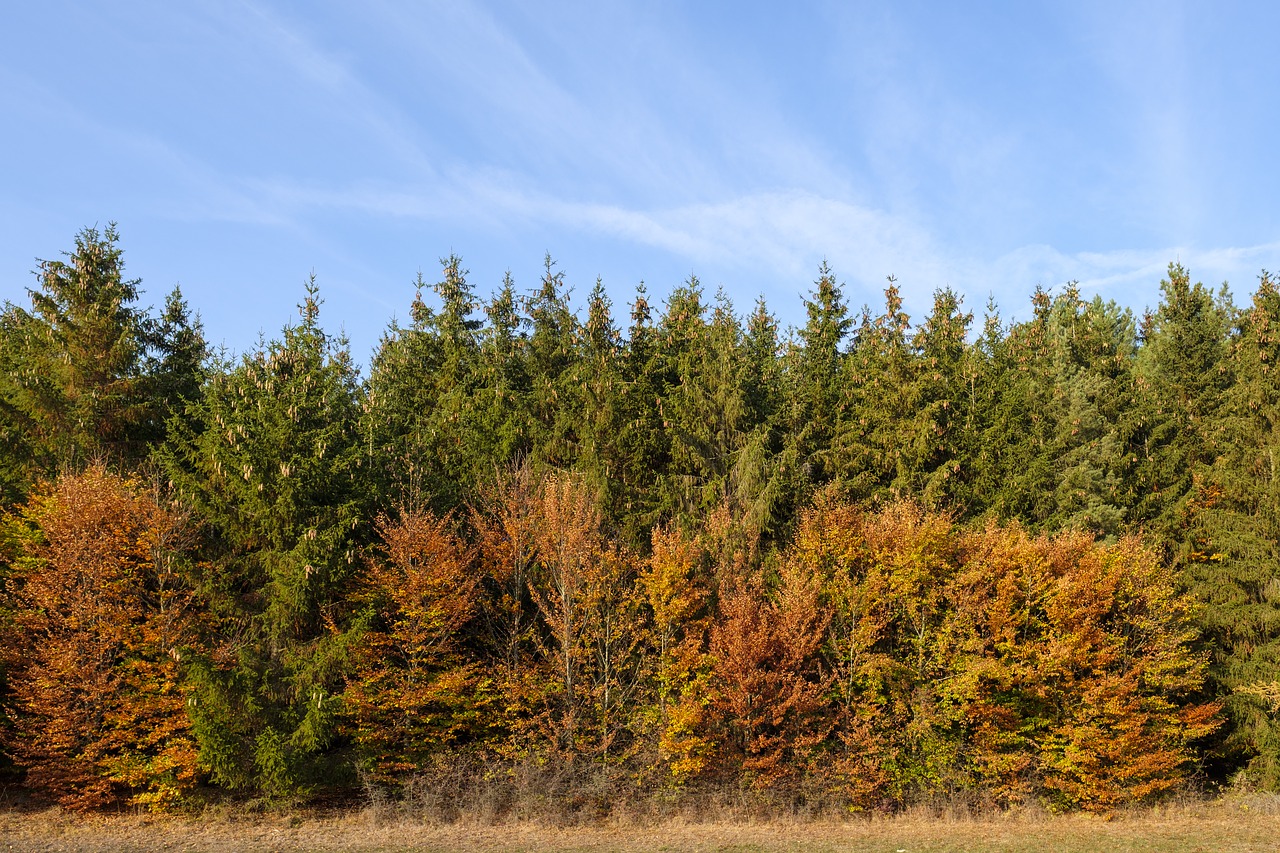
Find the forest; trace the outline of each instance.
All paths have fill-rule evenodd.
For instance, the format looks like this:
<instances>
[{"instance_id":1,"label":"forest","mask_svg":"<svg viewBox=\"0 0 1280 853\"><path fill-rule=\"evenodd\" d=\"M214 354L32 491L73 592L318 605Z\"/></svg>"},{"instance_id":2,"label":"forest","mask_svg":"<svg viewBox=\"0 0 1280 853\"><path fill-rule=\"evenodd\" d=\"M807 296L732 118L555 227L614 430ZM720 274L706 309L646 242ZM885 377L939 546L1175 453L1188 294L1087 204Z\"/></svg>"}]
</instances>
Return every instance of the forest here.
<instances>
[{"instance_id":1,"label":"forest","mask_svg":"<svg viewBox=\"0 0 1280 853\"><path fill-rule=\"evenodd\" d=\"M0 774L34 798L74 809L180 809L215 800L275 803L399 796L434 783L538 792L591 815L628 801L671 803L726 796L783 809L887 812L946 797L1000 808L1035 802L1054 811L1102 812L1190 791L1280 790L1280 376L1280 291L1264 271L1246 305L1170 264L1156 307L1141 315L1068 286L1034 293L1026 319L1007 323L992 304L977 321L959 293L938 289L927 317L909 318L892 277L879 304L855 309L825 263L806 290L804 326L784 330L763 300L744 311L691 278L653 305L643 285L620 311L598 280L576 310L567 278L548 257L541 281L520 287L510 276L482 296L457 256L443 259L437 282L418 277L406 325L390 324L366 369L325 325L315 278L300 289L299 316L244 354L210 348L194 310L175 287L158 310L145 306L114 227L82 230L62 259L42 261L25 299L4 304L0 328Z\"/></svg>"}]
</instances>

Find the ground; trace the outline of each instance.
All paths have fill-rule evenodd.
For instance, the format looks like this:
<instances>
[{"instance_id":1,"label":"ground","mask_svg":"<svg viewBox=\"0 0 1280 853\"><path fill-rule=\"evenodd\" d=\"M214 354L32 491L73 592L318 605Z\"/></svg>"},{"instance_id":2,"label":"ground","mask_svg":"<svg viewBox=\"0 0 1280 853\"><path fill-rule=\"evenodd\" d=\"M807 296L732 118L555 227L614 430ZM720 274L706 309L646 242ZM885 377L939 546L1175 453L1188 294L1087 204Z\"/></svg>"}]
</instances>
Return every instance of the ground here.
<instances>
[{"instance_id":1,"label":"ground","mask_svg":"<svg viewBox=\"0 0 1280 853\"><path fill-rule=\"evenodd\" d=\"M855 817L840 821L709 822L613 823L584 827L556 827L537 823L481 824L468 823L432 824L369 810L334 816L295 814L244 815L226 814L188 818L125 815L82 817L59 811L0 810L0 851L216 851L222 853L329 851L475 851L549 853L592 853L618 850L672 853L679 851L858 853L940 853L944 851L1056 852L1093 851L1280 851L1280 798L1248 797L1179 805L1103 818L1085 815L1053 816L1031 810L976 817L916 813L891 817Z\"/></svg>"}]
</instances>

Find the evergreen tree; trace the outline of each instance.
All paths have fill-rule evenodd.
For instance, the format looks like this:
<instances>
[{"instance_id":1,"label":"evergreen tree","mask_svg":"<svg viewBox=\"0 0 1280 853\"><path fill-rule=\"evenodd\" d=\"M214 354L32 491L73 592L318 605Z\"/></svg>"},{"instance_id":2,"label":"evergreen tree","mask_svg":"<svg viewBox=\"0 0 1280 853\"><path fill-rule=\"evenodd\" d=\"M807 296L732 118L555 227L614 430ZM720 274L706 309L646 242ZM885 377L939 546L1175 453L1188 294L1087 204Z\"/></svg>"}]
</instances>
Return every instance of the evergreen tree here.
<instances>
[{"instance_id":1,"label":"evergreen tree","mask_svg":"<svg viewBox=\"0 0 1280 853\"><path fill-rule=\"evenodd\" d=\"M889 492L905 467L905 443L901 432L903 424L913 417L917 406L915 377L917 366L908 342L910 319L902 309L902 300L894 278L890 277L885 292L885 313L873 318L869 309L864 308L850 357L850 374L848 386L848 415L838 426L834 452L840 479L853 495L861 498L882 497Z\"/></svg>"},{"instance_id":2,"label":"evergreen tree","mask_svg":"<svg viewBox=\"0 0 1280 853\"><path fill-rule=\"evenodd\" d=\"M484 307L488 324L480 331L479 382L473 407L476 419L476 458L471 462L479 484L490 482L498 470L530 452L531 428L527 406L530 389L527 360L526 318L519 312L519 302L511 275L507 273L499 290Z\"/></svg>"},{"instance_id":3,"label":"evergreen tree","mask_svg":"<svg viewBox=\"0 0 1280 853\"><path fill-rule=\"evenodd\" d=\"M788 353L788 368L791 374L790 392L792 407L788 441L801 476L810 488L828 481L834 474L829 458L831 446L839 428L844 400L843 383L845 379L843 343L853 323L834 274L824 260L810 298L804 300L808 318L806 325L798 331L798 340Z\"/></svg>"},{"instance_id":4,"label":"evergreen tree","mask_svg":"<svg viewBox=\"0 0 1280 853\"><path fill-rule=\"evenodd\" d=\"M185 406L198 400L205 377L209 353L199 315L193 315L179 287L175 287L166 298L164 311L152 325L151 344L148 373L153 379L157 413L165 420L175 415L185 417ZM163 439L163 429L155 429L150 437L153 442Z\"/></svg>"},{"instance_id":5,"label":"evergreen tree","mask_svg":"<svg viewBox=\"0 0 1280 853\"><path fill-rule=\"evenodd\" d=\"M1224 742L1215 750L1215 764L1245 767L1249 781L1267 790L1280 790L1280 719L1268 693L1280 680L1280 479L1277 475L1277 459L1280 455L1280 384L1276 383L1280 354L1280 293L1273 278L1264 272L1230 355L1236 383L1225 395L1221 453L1198 482L1189 504L1191 528L1185 562L1187 579L1205 605L1200 620L1212 653L1210 676L1224 696L1231 724Z\"/></svg>"},{"instance_id":6,"label":"evergreen tree","mask_svg":"<svg viewBox=\"0 0 1280 853\"><path fill-rule=\"evenodd\" d=\"M639 551L647 550L647 539L661 512L661 500L657 484L665 475L670 463L670 440L665 430L660 396L664 387L662 371L662 351L654 325L645 287L641 281L631 308L628 336L622 356L622 398L619 402L621 427L617 439L619 492L616 502L617 521L623 540Z\"/></svg>"},{"instance_id":7,"label":"evergreen tree","mask_svg":"<svg viewBox=\"0 0 1280 853\"><path fill-rule=\"evenodd\" d=\"M480 381L478 332L483 322L473 317L477 302L457 255L442 259L443 278L432 287L442 306L437 313L422 301L423 280L419 275L409 329L393 326L384 337L371 367L366 419L362 430L376 465L377 478L395 504L408 508L430 507L443 514L460 506L476 480L476 452L482 440L477 434L476 392Z\"/></svg>"},{"instance_id":8,"label":"evergreen tree","mask_svg":"<svg viewBox=\"0 0 1280 853\"><path fill-rule=\"evenodd\" d=\"M1162 302L1143 326L1143 344L1136 366L1138 377L1127 429L1121 429L1132 457L1137 457L1132 476L1133 521L1147 523L1168 550L1177 550L1182 538L1184 503L1192 489L1193 477L1199 467L1212 462L1217 453L1216 419L1224 390L1231 384L1227 354L1227 337L1236 312L1225 289L1216 295L1199 283L1191 285L1188 271L1179 265L1171 263L1167 278L1161 282Z\"/></svg>"},{"instance_id":9,"label":"evergreen tree","mask_svg":"<svg viewBox=\"0 0 1280 853\"><path fill-rule=\"evenodd\" d=\"M799 498L789 486L795 482L797 467L795 443L788 443L786 418L789 393L782 361L777 321L761 297L748 319L742 343L743 373L742 381L747 411L746 422L751 425L751 432L739 456L736 467L741 499L739 503L745 507L748 524L767 538L783 535Z\"/></svg>"},{"instance_id":10,"label":"evergreen tree","mask_svg":"<svg viewBox=\"0 0 1280 853\"><path fill-rule=\"evenodd\" d=\"M1039 289L1032 300L1033 318L1005 329L994 305L989 306L983 332L973 349L979 372L973 387L971 418L976 446L970 446L968 500L974 514L985 513L1004 519L1016 518L1034 526L1051 514L1054 483L1053 462L1050 450L1055 424L1050 403L1053 397L1050 350L1047 341L1050 297Z\"/></svg>"},{"instance_id":11,"label":"evergreen tree","mask_svg":"<svg viewBox=\"0 0 1280 853\"><path fill-rule=\"evenodd\" d=\"M611 303L599 278L587 300L587 318L579 339L579 348L569 373L567 388L576 398L572 407L582 413L579 430L580 446L577 468L587 474L591 487L596 494L607 525L614 528L622 517L626 497L617 476L626 463L620 442L625 416L621 333L613 322Z\"/></svg>"},{"instance_id":12,"label":"evergreen tree","mask_svg":"<svg viewBox=\"0 0 1280 853\"><path fill-rule=\"evenodd\" d=\"M1085 303L1072 284L1053 303L1049 329L1053 350L1052 380L1055 392L1052 408L1057 427L1052 449L1058 483L1054 488L1055 510L1045 522L1050 529L1075 528L1116 537L1123 531L1129 507L1123 484L1131 469L1122 440L1122 418L1140 405L1134 398L1133 369L1137 353L1136 329L1131 312L1099 297Z\"/></svg>"},{"instance_id":13,"label":"evergreen tree","mask_svg":"<svg viewBox=\"0 0 1280 853\"><path fill-rule=\"evenodd\" d=\"M63 470L79 470L96 458L116 465L136 462L145 457L148 443L162 436L164 419L198 388L205 347L198 323L191 322L178 290L173 293L159 322L138 305L139 280L125 278L123 255L114 223L101 232L89 227L76 235L76 247L64 260L40 261L38 288L28 289L31 311L7 302L0 317L0 436L7 449L0 463L0 499L19 500L36 476Z\"/></svg>"},{"instance_id":14,"label":"evergreen tree","mask_svg":"<svg viewBox=\"0 0 1280 853\"><path fill-rule=\"evenodd\" d=\"M570 294L563 271L555 271L555 263L548 254L544 260L545 271L540 286L526 301L526 309L532 326L528 344L528 369L531 387L529 401L532 423L532 453L537 462L557 468L572 468L578 457L580 412L575 410L571 375L579 332L577 319L570 307Z\"/></svg>"},{"instance_id":15,"label":"evergreen tree","mask_svg":"<svg viewBox=\"0 0 1280 853\"><path fill-rule=\"evenodd\" d=\"M285 328L283 337L246 354L234 368L213 374L202 399L192 406L192 424L177 427L158 457L178 499L205 521L214 544L198 580L212 604L219 643L191 663L196 692L190 707L202 763L215 781L234 789L256 790L271 796L285 796L327 777L329 748L334 745L350 628L348 592L365 539L370 501L365 493L362 445L357 429L361 389L344 342L332 339L318 324L319 296L313 279L307 286L299 325Z\"/></svg>"},{"instance_id":16,"label":"evergreen tree","mask_svg":"<svg viewBox=\"0 0 1280 853\"><path fill-rule=\"evenodd\" d=\"M671 460L661 487L666 510L683 523L699 523L720 506L729 504L736 518L747 518L756 528L773 513L769 497L763 494L769 487L768 460L764 459L748 403L742 327L728 298L719 293L709 321L697 278L693 278L671 295L660 329L664 367L665 390L661 402L664 425L670 440Z\"/></svg>"}]
</instances>

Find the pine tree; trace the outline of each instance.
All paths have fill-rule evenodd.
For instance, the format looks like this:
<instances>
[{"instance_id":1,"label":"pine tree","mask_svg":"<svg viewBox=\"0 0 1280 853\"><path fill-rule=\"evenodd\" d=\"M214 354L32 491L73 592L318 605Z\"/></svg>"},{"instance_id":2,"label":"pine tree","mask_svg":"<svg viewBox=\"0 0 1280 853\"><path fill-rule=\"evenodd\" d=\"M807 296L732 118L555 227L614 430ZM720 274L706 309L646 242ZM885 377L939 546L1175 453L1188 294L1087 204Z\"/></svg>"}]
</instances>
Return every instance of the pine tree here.
<instances>
[{"instance_id":1,"label":"pine tree","mask_svg":"<svg viewBox=\"0 0 1280 853\"><path fill-rule=\"evenodd\" d=\"M1143 329L1143 346L1137 363L1138 385L1129 416L1130 426L1122 431L1129 451L1137 460L1132 476L1133 521L1143 520L1171 551L1177 551L1181 542L1185 500L1191 494L1194 474L1216 457L1220 439L1214 432L1224 390L1232 384L1227 359L1228 334L1236 312L1225 289L1216 296L1199 282L1192 286L1188 272L1178 264L1170 264L1167 280L1161 281L1162 301Z\"/></svg>"},{"instance_id":2,"label":"pine tree","mask_svg":"<svg viewBox=\"0 0 1280 853\"><path fill-rule=\"evenodd\" d=\"M570 291L565 282L565 273L555 269L555 263L548 254L544 260L545 273L539 287L526 301L526 311L530 319L531 331L528 342L528 373L531 386L529 404L532 423L531 452L536 462L555 468L570 469L578 459L580 413L575 406L575 397L570 386L579 333L578 322L570 307Z\"/></svg>"},{"instance_id":3,"label":"pine tree","mask_svg":"<svg viewBox=\"0 0 1280 853\"><path fill-rule=\"evenodd\" d=\"M905 442L901 433L903 424L914 416L917 405L915 376L917 368L907 337L910 329L910 319L902 310L902 300L894 279L890 277L885 293L885 313L873 319L869 309L864 309L850 357L848 416L838 425L833 454L841 482L857 497L880 497L889 492L905 468Z\"/></svg>"},{"instance_id":4,"label":"pine tree","mask_svg":"<svg viewBox=\"0 0 1280 853\"><path fill-rule=\"evenodd\" d=\"M185 417L186 406L198 400L206 374L209 353L199 315L193 316L180 288L176 286L166 298L164 311L151 327L150 341L151 349L147 373L152 379L158 419L163 421L174 416ZM158 423L149 437L152 442L159 442L164 436L164 423Z\"/></svg>"},{"instance_id":5,"label":"pine tree","mask_svg":"<svg viewBox=\"0 0 1280 853\"><path fill-rule=\"evenodd\" d=\"M578 432L580 439L576 469L585 473L600 501L608 528L616 528L625 514L625 484L617 477L626 465L621 439L626 417L621 335L613 320L610 301L604 289L602 281L598 279L587 301L587 320L581 331L578 350L567 376L566 391L575 397L572 408L582 413Z\"/></svg>"},{"instance_id":6,"label":"pine tree","mask_svg":"<svg viewBox=\"0 0 1280 853\"><path fill-rule=\"evenodd\" d=\"M839 430L845 396L843 386L845 379L843 344L853 323L835 275L824 261L810 298L804 300L808 318L787 358L791 379L789 390L793 405L788 441L800 474L810 489L829 481L834 475L829 458L831 446Z\"/></svg>"},{"instance_id":7,"label":"pine tree","mask_svg":"<svg viewBox=\"0 0 1280 853\"><path fill-rule=\"evenodd\" d=\"M1058 426L1051 448L1057 474L1054 511L1044 522L1049 529L1076 528L1115 537L1123 531L1130 505L1124 482L1131 477L1133 456L1125 454L1123 418L1142 405L1135 398L1133 370L1137 353L1136 330L1131 312L1111 302L1104 303L1099 297L1085 303L1072 284L1054 301L1049 327L1053 348L1052 381L1056 392L1050 409Z\"/></svg>"},{"instance_id":8,"label":"pine tree","mask_svg":"<svg viewBox=\"0 0 1280 853\"><path fill-rule=\"evenodd\" d=\"M622 393L619 405L621 426L617 438L619 492L616 513L622 540L642 552L650 532L660 519L662 502L657 485L665 476L670 464L670 438L665 430L661 396L665 386L662 371L662 349L653 324L645 286L640 282L632 305L627 340L621 357Z\"/></svg>"},{"instance_id":9,"label":"pine tree","mask_svg":"<svg viewBox=\"0 0 1280 853\"><path fill-rule=\"evenodd\" d=\"M670 443L670 462L661 486L665 512L683 524L699 524L714 510L727 504L734 515L759 529L770 524L779 489L765 453L769 427L753 423L748 391L749 367L745 356L743 328L726 295L719 293L709 319L696 277L671 295L661 326L665 390L661 402L663 421Z\"/></svg>"},{"instance_id":10,"label":"pine tree","mask_svg":"<svg viewBox=\"0 0 1280 853\"><path fill-rule=\"evenodd\" d=\"M472 464L477 486L491 481L496 471L529 454L532 428L527 406L530 392L527 358L526 318L521 314L513 280L508 272L504 277L502 286L485 305L486 325L479 333L480 349L478 361L479 381L473 406L476 442Z\"/></svg>"},{"instance_id":11,"label":"pine tree","mask_svg":"<svg viewBox=\"0 0 1280 853\"><path fill-rule=\"evenodd\" d=\"M1036 526L1052 513L1055 476L1051 445L1057 424L1051 404L1054 392L1049 332L1050 296L1038 289L1032 300L1033 318L1005 328L994 304L989 306L983 332L974 348L978 372L971 386L974 447L964 464L971 470L967 501L973 514L987 513L1003 519L1018 519Z\"/></svg>"}]
</instances>

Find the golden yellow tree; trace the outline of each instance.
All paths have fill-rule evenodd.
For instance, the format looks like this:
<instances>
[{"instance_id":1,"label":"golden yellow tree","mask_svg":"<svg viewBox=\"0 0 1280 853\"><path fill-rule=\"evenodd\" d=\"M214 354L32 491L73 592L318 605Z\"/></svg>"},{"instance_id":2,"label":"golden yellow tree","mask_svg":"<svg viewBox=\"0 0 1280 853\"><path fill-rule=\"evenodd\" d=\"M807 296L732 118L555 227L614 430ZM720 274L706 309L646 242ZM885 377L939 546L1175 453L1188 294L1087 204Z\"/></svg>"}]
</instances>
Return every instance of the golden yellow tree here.
<instances>
[{"instance_id":1,"label":"golden yellow tree","mask_svg":"<svg viewBox=\"0 0 1280 853\"><path fill-rule=\"evenodd\" d=\"M652 616L651 637L656 657L653 668L658 756L671 780L678 785L699 774L706 766L715 748L715 737L708 730L711 668L706 646L710 620L710 596L700 572L705 560L704 547L697 537L683 531L673 523L653 530L651 554L640 577L640 585Z\"/></svg>"},{"instance_id":2,"label":"golden yellow tree","mask_svg":"<svg viewBox=\"0 0 1280 853\"><path fill-rule=\"evenodd\" d=\"M1132 537L1106 548L1093 545L1088 536L1075 533L1055 540L1050 556L1055 568L1056 584L1045 606L1047 627L1041 651L1040 671L1058 713L1040 751L1044 783L1056 805L1102 811L1127 803L1145 801L1180 784L1193 760L1192 743L1217 728L1219 704L1190 701L1202 686L1207 660L1190 649L1195 637L1193 599L1178 589L1172 570Z\"/></svg>"}]
</instances>

